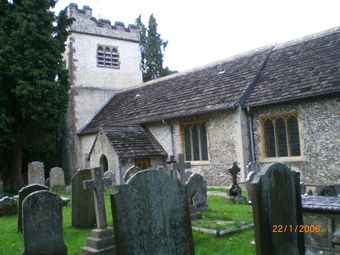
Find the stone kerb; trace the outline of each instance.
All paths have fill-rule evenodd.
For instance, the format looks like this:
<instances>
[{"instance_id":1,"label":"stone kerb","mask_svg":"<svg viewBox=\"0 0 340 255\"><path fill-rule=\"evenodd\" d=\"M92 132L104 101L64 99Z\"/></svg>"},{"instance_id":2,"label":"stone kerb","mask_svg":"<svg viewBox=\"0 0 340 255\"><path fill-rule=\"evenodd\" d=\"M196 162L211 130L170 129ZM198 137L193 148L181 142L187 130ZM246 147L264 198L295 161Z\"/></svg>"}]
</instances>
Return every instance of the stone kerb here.
<instances>
[{"instance_id":1,"label":"stone kerb","mask_svg":"<svg viewBox=\"0 0 340 255\"><path fill-rule=\"evenodd\" d=\"M62 207L62 201L57 194L49 191L37 191L32 193L23 200L23 221L24 243L24 250L23 255L54 254L63 255L67 255L67 249L64 243L63 236Z\"/></svg>"},{"instance_id":2,"label":"stone kerb","mask_svg":"<svg viewBox=\"0 0 340 255\"><path fill-rule=\"evenodd\" d=\"M266 255L279 254L301 255L305 254L304 237L303 233L295 231L295 226L303 225L300 185L300 179L299 174L293 171L287 166L281 163L265 165L260 172L255 176L252 182L252 201L255 232L256 250L256 254ZM280 228L282 228L280 233Z\"/></svg>"},{"instance_id":3,"label":"stone kerb","mask_svg":"<svg viewBox=\"0 0 340 255\"><path fill-rule=\"evenodd\" d=\"M179 181L172 178L162 171L156 170L144 170L134 175L125 185L117 186L117 193L111 194L111 205L113 220L113 225L118 254L180 254L187 255L194 254L194 248L189 210L184 186Z\"/></svg>"}]
</instances>

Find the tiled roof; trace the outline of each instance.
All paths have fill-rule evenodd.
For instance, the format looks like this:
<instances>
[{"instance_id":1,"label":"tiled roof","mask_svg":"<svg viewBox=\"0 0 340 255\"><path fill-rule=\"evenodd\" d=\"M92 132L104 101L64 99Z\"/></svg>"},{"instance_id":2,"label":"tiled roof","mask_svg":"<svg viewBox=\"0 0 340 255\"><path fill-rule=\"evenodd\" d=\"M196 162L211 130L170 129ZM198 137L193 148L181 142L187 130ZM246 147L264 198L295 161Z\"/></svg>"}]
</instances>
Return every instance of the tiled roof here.
<instances>
[{"instance_id":1,"label":"tiled roof","mask_svg":"<svg viewBox=\"0 0 340 255\"><path fill-rule=\"evenodd\" d=\"M101 131L106 134L112 145L115 151L120 158L140 158L154 156L159 156L166 157L167 155L166 151L163 148L152 135L148 130L139 125L130 125L128 126L112 126L109 128L101 128Z\"/></svg>"},{"instance_id":2,"label":"tiled roof","mask_svg":"<svg viewBox=\"0 0 340 255\"><path fill-rule=\"evenodd\" d=\"M288 101L315 96L333 93L340 92L340 27L339 27L293 41L282 44L274 48L263 71L261 73L252 92L246 101L246 106L255 106Z\"/></svg>"},{"instance_id":3,"label":"tiled roof","mask_svg":"<svg viewBox=\"0 0 340 255\"><path fill-rule=\"evenodd\" d=\"M250 84L251 84L265 60L271 47L266 47L260 49L217 62L210 65L187 72L177 74L151 81L145 84L145 86L122 92L114 96L79 134L93 133L98 131L101 126L107 126L121 124L137 124L193 115L203 113L227 109L233 109L238 105L240 98Z\"/></svg>"}]
</instances>

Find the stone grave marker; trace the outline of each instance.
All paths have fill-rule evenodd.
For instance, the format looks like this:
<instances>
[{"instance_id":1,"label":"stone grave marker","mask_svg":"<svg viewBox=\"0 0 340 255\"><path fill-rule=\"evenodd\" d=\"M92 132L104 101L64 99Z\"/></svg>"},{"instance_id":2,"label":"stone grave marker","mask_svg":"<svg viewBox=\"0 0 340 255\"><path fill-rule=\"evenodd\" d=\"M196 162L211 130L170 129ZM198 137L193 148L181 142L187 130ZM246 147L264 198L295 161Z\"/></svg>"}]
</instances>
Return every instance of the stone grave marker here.
<instances>
[{"instance_id":1,"label":"stone grave marker","mask_svg":"<svg viewBox=\"0 0 340 255\"><path fill-rule=\"evenodd\" d=\"M188 255L194 254L194 244L193 242L189 208L186 195L185 188L181 183L172 178L162 171L156 170L145 170L136 174L130 179L127 184L117 186L118 192L111 195L111 205L113 220L113 224L118 254L136 254L140 255L159 254L165 254Z\"/></svg>"},{"instance_id":2,"label":"stone grave marker","mask_svg":"<svg viewBox=\"0 0 340 255\"><path fill-rule=\"evenodd\" d=\"M81 254L115 254L115 249L113 233L113 229L107 226L105 206L104 196L105 186L110 186L112 181L108 178L102 178L102 171L100 167L91 169L91 174L93 179L89 180L83 181L83 188L86 190L93 190L94 196L94 202L96 217L97 229L92 230L90 238L89 236L86 242L87 246L81 248Z\"/></svg>"},{"instance_id":3,"label":"stone grave marker","mask_svg":"<svg viewBox=\"0 0 340 255\"><path fill-rule=\"evenodd\" d=\"M52 191L59 192L64 192L65 190L65 184L64 171L59 167L55 167L51 169L50 174L50 187Z\"/></svg>"},{"instance_id":4,"label":"stone grave marker","mask_svg":"<svg viewBox=\"0 0 340 255\"><path fill-rule=\"evenodd\" d=\"M250 171L247 176L246 181L246 185L248 200L248 204L251 204L252 190L252 184L251 184L253 180L256 175L256 172L254 171Z\"/></svg>"},{"instance_id":5,"label":"stone grave marker","mask_svg":"<svg viewBox=\"0 0 340 255\"><path fill-rule=\"evenodd\" d=\"M133 166L128 169L126 171L123 178L126 183L131 177L132 176L138 172L142 171L142 169L137 166Z\"/></svg>"},{"instance_id":6,"label":"stone grave marker","mask_svg":"<svg viewBox=\"0 0 340 255\"><path fill-rule=\"evenodd\" d=\"M185 186L186 187L186 191L188 203L190 208L191 219L201 219L202 217L201 211L206 210L208 209L207 198L207 184L206 182L201 175L195 173L190 176L190 177Z\"/></svg>"},{"instance_id":7,"label":"stone grave marker","mask_svg":"<svg viewBox=\"0 0 340 255\"><path fill-rule=\"evenodd\" d=\"M28 164L28 185L32 184L36 184L45 185L45 179L44 164L41 162L35 161L33 162Z\"/></svg>"},{"instance_id":8,"label":"stone grave marker","mask_svg":"<svg viewBox=\"0 0 340 255\"><path fill-rule=\"evenodd\" d=\"M89 169L78 170L72 177L71 180L71 210L72 208L71 215L71 222L72 226L79 228L93 228L96 222L96 217L95 213L93 192L90 190L83 190L83 181L91 179L91 170Z\"/></svg>"},{"instance_id":9,"label":"stone grave marker","mask_svg":"<svg viewBox=\"0 0 340 255\"><path fill-rule=\"evenodd\" d=\"M178 154L177 157L178 159L176 163L173 163L173 169L177 172L179 173L180 179L182 184L185 184L186 179L185 178L185 170L191 167L191 164L189 162L185 163L183 154Z\"/></svg>"},{"instance_id":10,"label":"stone grave marker","mask_svg":"<svg viewBox=\"0 0 340 255\"><path fill-rule=\"evenodd\" d=\"M55 254L62 255L67 255L67 249L64 243L63 236L62 207L62 202L59 196L55 193L43 190L44 191L37 191L32 193L25 198L23 202L23 224L24 246L24 250L23 255Z\"/></svg>"},{"instance_id":11,"label":"stone grave marker","mask_svg":"<svg viewBox=\"0 0 340 255\"><path fill-rule=\"evenodd\" d=\"M185 169L184 178L184 182L185 184L193 173L192 171L187 169L186 171Z\"/></svg>"},{"instance_id":12,"label":"stone grave marker","mask_svg":"<svg viewBox=\"0 0 340 255\"><path fill-rule=\"evenodd\" d=\"M241 189L237 182L237 175L240 171L240 168L238 167L236 162L234 162L233 165L228 171L232 176L232 184L229 188L228 191L228 195L230 196L234 196L234 197L242 195L241 194Z\"/></svg>"},{"instance_id":13,"label":"stone grave marker","mask_svg":"<svg viewBox=\"0 0 340 255\"><path fill-rule=\"evenodd\" d=\"M338 196L338 193L336 188L333 184L333 186L327 186L319 188L316 192L318 196Z\"/></svg>"},{"instance_id":14,"label":"stone grave marker","mask_svg":"<svg viewBox=\"0 0 340 255\"><path fill-rule=\"evenodd\" d=\"M49 190L50 189L46 186L38 184L33 184L26 186L19 190L18 195L19 195L18 206L18 232L22 232L22 207L24 199L29 195L34 192L39 191L45 190Z\"/></svg>"},{"instance_id":15,"label":"stone grave marker","mask_svg":"<svg viewBox=\"0 0 340 255\"><path fill-rule=\"evenodd\" d=\"M11 198L7 196L6 196L0 199L0 216L8 215L12 215L17 213L17 201L13 198Z\"/></svg>"},{"instance_id":16,"label":"stone grave marker","mask_svg":"<svg viewBox=\"0 0 340 255\"><path fill-rule=\"evenodd\" d=\"M104 174L104 178L108 178L112 181L111 182L110 186L115 186L115 182L114 173L113 175L112 171L108 170L109 171L105 171Z\"/></svg>"},{"instance_id":17,"label":"stone grave marker","mask_svg":"<svg viewBox=\"0 0 340 255\"><path fill-rule=\"evenodd\" d=\"M265 165L260 172L255 176L252 182L252 202L255 232L256 250L256 254L267 255L277 254L280 255L288 254L293 255L300 255L305 254L304 239L304 234L294 230L296 226L303 225L300 186L300 178L298 173L294 172L287 166L281 163Z\"/></svg>"}]
</instances>

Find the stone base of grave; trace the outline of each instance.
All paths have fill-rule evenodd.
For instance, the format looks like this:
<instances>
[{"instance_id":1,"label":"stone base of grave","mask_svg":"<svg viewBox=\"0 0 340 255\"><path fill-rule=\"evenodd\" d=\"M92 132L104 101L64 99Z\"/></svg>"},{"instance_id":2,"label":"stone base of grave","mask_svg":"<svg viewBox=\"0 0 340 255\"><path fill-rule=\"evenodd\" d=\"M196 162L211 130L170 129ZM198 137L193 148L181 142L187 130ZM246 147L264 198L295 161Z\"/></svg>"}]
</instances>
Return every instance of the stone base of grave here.
<instances>
[{"instance_id":1,"label":"stone base of grave","mask_svg":"<svg viewBox=\"0 0 340 255\"><path fill-rule=\"evenodd\" d=\"M105 229L93 229L91 233L91 236L87 238L86 243L87 246L81 248L81 254L86 255L94 254L99 255L116 255L114 242L113 229L111 228L107 228Z\"/></svg>"}]
</instances>

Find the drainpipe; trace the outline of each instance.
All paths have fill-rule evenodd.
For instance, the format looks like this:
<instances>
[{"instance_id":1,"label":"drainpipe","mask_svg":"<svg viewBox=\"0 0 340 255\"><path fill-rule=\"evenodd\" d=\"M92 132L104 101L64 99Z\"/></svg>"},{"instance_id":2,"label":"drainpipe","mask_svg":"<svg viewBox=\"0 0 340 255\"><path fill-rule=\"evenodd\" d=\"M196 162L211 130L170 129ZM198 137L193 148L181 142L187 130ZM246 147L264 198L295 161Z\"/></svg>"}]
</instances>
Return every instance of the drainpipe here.
<instances>
[{"instance_id":1,"label":"drainpipe","mask_svg":"<svg viewBox=\"0 0 340 255\"><path fill-rule=\"evenodd\" d=\"M250 109L250 107L247 107L247 113L249 129L250 144L251 156L251 163L255 163L256 162L255 149L254 139L253 124L253 118Z\"/></svg>"}]
</instances>

